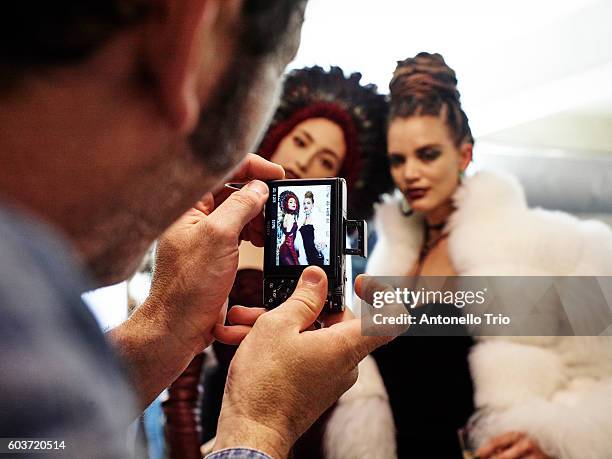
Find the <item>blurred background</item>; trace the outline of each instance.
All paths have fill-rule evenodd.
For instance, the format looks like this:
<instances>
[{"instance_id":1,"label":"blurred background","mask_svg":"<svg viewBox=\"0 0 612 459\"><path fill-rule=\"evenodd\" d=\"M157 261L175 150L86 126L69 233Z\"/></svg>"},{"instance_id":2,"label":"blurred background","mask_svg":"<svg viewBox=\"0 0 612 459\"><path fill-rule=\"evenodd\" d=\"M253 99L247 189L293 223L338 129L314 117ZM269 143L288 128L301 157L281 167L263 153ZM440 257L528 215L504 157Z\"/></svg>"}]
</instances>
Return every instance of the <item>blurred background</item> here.
<instances>
[{"instance_id":1,"label":"blurred background","mask_svg":"<svg viewBox=\"0 0 612 459\"><path fill-rule=\"evenodd\" d=\"M457 73L464 106L477 141L473 169L499 167L515 173L526 188L530 205L563 210L577 214L594 214L612 224L612 26L612 1L605 0L431 0L424 2L381 0L374 2L363 0L310 0L300 50L291 67L310 65L339 65L346 71L360 71L365 82L375 83L381 92L388 92L388 83L397 61L424 51L441 53Z\"/></svg>"},{"instance_id":2,"label":"blurred background","mask_svg":"<svg viewBox=\"0 0 612 459\"><path fill-rule=\"evenodd\" d=\"M612 225L612 0L437 0L417 1L395 0L309 0L299 53L288 68L339 65L347 72L362 72L364 82L376 84L381 92L388 93L388 84L397 61L424 51L441 53L457 74L464 107L477 141L470 173L482 168L507 170L517 176L525 188L530 205L567 211L583 218L597 218ZM126 283L89 293L84 296L104 330L112 328L128 318L128 310L144 300L148 292L149 274L142 272ZM150 458L163 458L162 415L158 400L149 408L144 419L148 433Z\"/></svg>"},{"instance_id":3,"label":"blurred background","mask_svg":"<svg viewBox=\"0 0 612 459\"><path fill-rule=\"evenodd\" d=\"M438 0L418 1L392 0L310 0L298 55L290 67L339 65L347 72L360 71L365 82L375 83L381 92L388 92L387 85L397 61L423 51L440 52L457 73L464 106L477 141L472 172L482 168L500 168L514 173L525 187L530 205L567 211L582 217L595 217L612 225L612 26L612 0ZM128 285L124 284L87 294L86 298L105 329L115 326L127 317ZM128 286L133 302L146 297L147 278L137 277Z\"/></svg>"}]
</instances>

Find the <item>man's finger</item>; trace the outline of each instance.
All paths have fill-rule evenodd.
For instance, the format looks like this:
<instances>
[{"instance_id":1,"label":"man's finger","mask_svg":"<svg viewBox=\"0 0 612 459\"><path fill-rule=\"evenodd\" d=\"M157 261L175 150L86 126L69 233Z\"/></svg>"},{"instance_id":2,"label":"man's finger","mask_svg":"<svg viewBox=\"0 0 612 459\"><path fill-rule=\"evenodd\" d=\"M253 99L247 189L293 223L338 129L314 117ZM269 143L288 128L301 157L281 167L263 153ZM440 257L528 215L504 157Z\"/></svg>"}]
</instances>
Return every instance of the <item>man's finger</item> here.
<instances>
[{"instance_id":1,"label":"man's finger","mask_svg":"<svg viewBox=\"0 0 612 459\"><path fill-rule=\"evenodd\" d=\"M263 247L264 243L264 225L265 227L263 214L259 214L250 222L246 225L241 234L241 240L249 241L250 242L257 247Z\"/></svg>"},{"instance_id":2,"label":"man's finger","mask_svg":"<svg viewBox=\"0 0 612 459\"><path fill-rule=\"evenodd\" d=\"M310 266L304 270L296 288L294 292L291 296L284 304L269 312L268 314L281 315L288 327L294 327L299 331L303 331L310 327L320 314L327 297L327 277L324 271L320 267Z\"/></svg>"},{"instance_id":3,"label":"man's finger","mask_svg":"<svg viewBox=\"0 0 612 459\"><path fill-rule=\"evenodd\" d=\"M331 326L344 321L350 320L354 318L354 314L352 312L349 308L345 307L344 311L339 313L324 313L320 319L324 327L331 327Z\"/></svg>"},{"instance_id":4,"label":"man's finger","mask_svg":"<svg viewBox=\"0 0 612 459\"><path fill-rule=\"evenodd\" d=\"M208 192L180 217L173 225L183 226L188 225L186 226L196 225L204 218L214 210L214 199L212 193Z\"/></svg>"},{"instance_id":5,"label":"man's finger","mask_svg":"<svg viewBox=\"0 0 612 459\"><path fill-rule=\"evenodd\" d=\"M239 345L242 341L248 334L251 331L252 327L244 325L236 325L228 326L217 324L213 329L212 334L215 339L220 342L224 344L231 345Z\"/></svg>"},{"instance_id":6,"label":"man's finger","mask_svg":"<svg viewBox=\"0 0 612 459\"><path fill-rule=\"evenodd\" d=\"M244 233L245 240L249 241L253 245L256 247L264 247L265 241L265 234L263 230L258 229L257 225L248 224L248 229L246 233Z\"/></svg>"},{"instance_id":7,"label":"man's finger","mask_svg":"<svg viewBox=\"0 0 612 459\"><path fill-rule=\"evenodd\" d=\"M393 291L393 286L381 282L375 277L363 275L357 275L354 286L355 292L359 298L366 302L370 305L374 304L376 292Z\"/></svg>"},{"instance_id":8,"label":"man's finger","mask_svg":"<svg viewBox=\"0 0 612 459\"><path fill-rule=\"evenodd\" d=\"M232 235L239 236L245 226L252 220L261 213L268 196L269 192L267 185L261 181L255 180L250 182L240 190L233 193L210 214L219 224L223 224L224 230L230 231Z\"/></svg>"},{"instance_id":9,"label":"man's finger","mask_svg":"<svg viewBox=\"0 0 612 459\"><path fill-rule=\"evenodd\" d=\"M232 191L225 187L223 183L238 183L253 180L261 180L263 181L283 179L285 175L284 169L279 165L271 162L253 153L247 155L237 168L220 184L214 192L215 204L219 205L232 194Z\"/></svg>"},{"instance_id":10,"label":"man's finger","mask_svg":"<svg viewBox=\"0 0 612 459\"><path fill-rule=\"evenodd\" d=\"M394 336L363 336L361 329L361 319L352 319L346 321L340 322L329 328L341 334L342 334L349 343L349 345L355 350L354 357L358 360L354 362L349 362L350 366L356 365L364 358L374 350L394 339Z\"/></svg>"},{"instance_id":11,"label":"man's finger","mask_svg":"<svg viewBox=\"0 0 612 459\"><path fill-rule=\"evenodd\" d=\"M284 169L279 165L267 160L256 154L250 153L244 159L232 177L232 182L239 182L256 179L261 180L276 180L283 179L285 175Z\"/></svg>"},{"instance_id":12,"label":"man's finger","mask_svg":"<svg viewBox=\"0 0 612 459\"><path fill-rule=\"evenodd\" d=\"M233 306L230 310L227 315L227 319L230 324L237 325L247 325L252 326L261 315L267 312L267 310L263 308L253 308L241 306Z\"/></svg>"},{"instance_id":13,"label":"man's finger","mask_svg":"<svg viewBox=\"0 0 612 459\"><path fill-rule=\"evenodd\" d=\"M398 299L394 292L397 291L391 285L381 282L375 277L360 275L355 282L355 291L357 295L361 300L359 303L360 312L360 316L368 334L379 335L397 336L407 331L410 324L402 320L396 320L382 324L376 323L375 318L378 314L388 318L400 318L410 311L402 301Z\"/></svg>"},{"instance_id":14,"label":"man's finger","mask_svg":"<svg viewBox=\"0 0 612 459\"><path fill-rule=\"evenodd\" d=\"M214 203L214 197L211 192L207 192L194 206L194 208L206 215L210 214L214 209L215 204Z\"/></svg>"}]
</instances>

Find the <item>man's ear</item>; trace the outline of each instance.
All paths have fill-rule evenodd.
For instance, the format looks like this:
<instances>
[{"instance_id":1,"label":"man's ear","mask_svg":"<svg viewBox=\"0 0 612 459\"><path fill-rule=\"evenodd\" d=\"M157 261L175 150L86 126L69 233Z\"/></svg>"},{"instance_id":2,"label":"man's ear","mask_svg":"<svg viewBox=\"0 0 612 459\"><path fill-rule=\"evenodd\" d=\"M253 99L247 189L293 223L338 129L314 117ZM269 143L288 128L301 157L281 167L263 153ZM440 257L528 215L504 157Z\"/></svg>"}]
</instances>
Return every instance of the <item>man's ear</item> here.
<instances>
[{"instance_id":1,"label":"man's ear","mask_svg":"<svg viewBox=\"0 0 612 459\"><path fill-rule=\"evenodd\" d=\"M469 165L472 160L473 152L473 143L465 143L461 145L459 152L460 154L460 170L465 171Z\"/></svg>"},{"instance_id":2,"label":"man's ear","mask_svg":"<svg viewBox=\"0 0 612 459\"><path fill-rule=\"evenodd\" d=\"M223 75L233 53L233 38L231 33L240 13L241 0L158 0L156 13L152 14L147 25L145 40L145 62L158 90L159 104L175 130L184 134L190 133L196 125L202 107L211 95L218 81Z\"/></svg>"}]
</instances>

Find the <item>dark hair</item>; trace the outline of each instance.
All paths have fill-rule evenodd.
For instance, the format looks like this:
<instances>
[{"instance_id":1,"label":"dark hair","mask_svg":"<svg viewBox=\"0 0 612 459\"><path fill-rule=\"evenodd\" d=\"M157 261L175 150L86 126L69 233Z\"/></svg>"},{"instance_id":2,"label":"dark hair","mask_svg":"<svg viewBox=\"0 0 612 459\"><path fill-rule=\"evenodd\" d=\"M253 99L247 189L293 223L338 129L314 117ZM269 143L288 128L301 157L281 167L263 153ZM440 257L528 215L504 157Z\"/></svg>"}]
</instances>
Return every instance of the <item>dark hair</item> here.
<instances>
[{"instance_id":1,"label":"dark hair","mask_svg":"<svg viewBox=\"0 0 612 459\"><path fill-rule=\"evenodd\" d=\"M267 54L282 45L282 41L285 37L285 33L289 27L292 15L298 8L303 11L307 0L244 0L243 11L243 30L241 36L241 42L244 52L250 55L258 56Z\"/></svg>"},{"instance_id":2,"label":"dark hair","mask_svg":"<svg viewBox=\"0 0 612 459\"><path fill-rule=\"evenodd\" d=\"M313 204L314 202L314 196L312 192L311 191L307 191L305 194L304 198L306 199L310 199Z\"/></svg>"},{"instance_id":3,"label":"dark hair","mask_svg":"<svg viewBox=\"0 0 612 459\"><path fill-rule=\"evenodd\" d=\"M346 145L346 155L337 176L346 178L349 193L348 198L348 212L351 219L367 219L372 215L374 203L378 201L381 194L392 189L393 185L386 159L386 138L384 126L387 112L387 105L384 97L378 93L375 85L361 85L361 73L352 73L347 77L340 67L331 67L328 71L316 66L293 70L286 77L279 107L258 148L257 153L269 160L275 152L280 142L299 124L307 119L318 118L325 118L335 123L342 129Z\"/></svg>"},{"instance_id":4,"label":"dark hair","mask_svg":"<svg viewBox=\"0 0 612 459\"><path fill-rule=\"evenodd\" d=\"M89 57L116 33L142 21L154 8L154 0L61 0L37 2L23 0L8 2L3 9L0 21L0 89L8 87L27 73L50 67L75 64ZM306 0L244 0L240 30L241 51L250 55L263 55L277 48L289 24L291 15Z\"/></svg>"},{"instance_id":5,"label":"dark hair","mask_svg":"<svg viewBox=\"0 0 612 459\"><path fill-rule=\"evenodd\" d=\"M279 198L280 207L283 213L288 214L295 215L295 216L299 215L300 204L299 200L297 196L294 192L289 190L284 190L281 194ZM288 204L289 199L294 199L296 203L296 210L289 209Z\"/></svg>"},{"instance_id":6,"label":"dark hair","mask_svg":"<svg viewBox=\"0 0 612 459\"><path fill-rule=\"evenodd\" d=\"M389 123L396 118L406 118L414 116L443 116L456 146L466 143L475 144L469 125L468 118L461 106L460 94L457 88L457 81L455 71L448 66L441 55L422 52L414 57L399 61L389 86L390 94Z\"/></svg>"}]
</instances>

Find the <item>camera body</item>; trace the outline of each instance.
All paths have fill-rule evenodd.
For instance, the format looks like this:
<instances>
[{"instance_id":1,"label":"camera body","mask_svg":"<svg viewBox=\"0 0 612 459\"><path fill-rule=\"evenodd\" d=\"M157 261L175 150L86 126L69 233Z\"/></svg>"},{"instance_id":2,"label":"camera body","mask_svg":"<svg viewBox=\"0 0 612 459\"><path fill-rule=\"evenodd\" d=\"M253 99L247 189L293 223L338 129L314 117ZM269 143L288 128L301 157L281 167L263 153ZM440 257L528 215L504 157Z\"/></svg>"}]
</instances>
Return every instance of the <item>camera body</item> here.
<instances>
[{"instance_id":1,"label":"camera body","mask_svg":"<svg viewBox=\"0 0 612 459\"><path fill-rule=\"evenodd\" d=\"M367 256L366 231L366 222L347 220L347 193L345 180L341 178L328 178L326 179L302 179L280 180L267 182L270 192L265 208L264 287L264 307L271 309L283 303L293 293L302 272L307 266L314 265L320 266L326 273L328 278L328 293L325 310L329 312L343 312L346 280L346 255L356 255ZM357 230L357 248L346 247L347 232Z\"/></svg>"}]
</instances>

